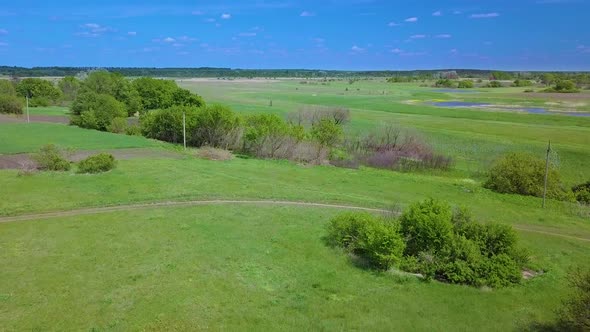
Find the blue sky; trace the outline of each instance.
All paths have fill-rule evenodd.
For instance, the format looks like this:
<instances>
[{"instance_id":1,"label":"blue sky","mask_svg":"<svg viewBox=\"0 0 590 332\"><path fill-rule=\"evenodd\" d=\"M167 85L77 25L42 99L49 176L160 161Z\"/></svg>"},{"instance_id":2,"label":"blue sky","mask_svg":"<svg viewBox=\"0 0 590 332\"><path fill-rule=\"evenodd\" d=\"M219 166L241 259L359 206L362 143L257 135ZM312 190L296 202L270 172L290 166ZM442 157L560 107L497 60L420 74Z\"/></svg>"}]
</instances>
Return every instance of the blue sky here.
<instances>
[{"instance_id":1,"label":"blue sky","mask_svg":"<svg viewBox=\"0 0 590 332\"><path fill-rule=\"evenodd\" d=\"M479 1L475 0L451 1L420 0L412 1L376 0L328 0L188 1L120 0L84 1L64 0L60 1L0 0L0 65L39 66L202 67L346 69L350 70L460 68L519 70L590 70L590 27L587 22L590 5L588 0L511 0Z\"/></svg>"}]
</instances>

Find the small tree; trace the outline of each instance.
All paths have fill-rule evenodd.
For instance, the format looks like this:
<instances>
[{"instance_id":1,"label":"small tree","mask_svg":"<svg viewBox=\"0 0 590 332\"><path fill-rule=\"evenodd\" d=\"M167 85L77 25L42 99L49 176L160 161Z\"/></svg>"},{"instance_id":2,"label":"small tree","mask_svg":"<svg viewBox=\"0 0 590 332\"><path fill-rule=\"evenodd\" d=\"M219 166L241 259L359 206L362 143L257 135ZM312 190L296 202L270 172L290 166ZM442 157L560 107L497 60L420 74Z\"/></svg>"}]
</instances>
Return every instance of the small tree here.
<instances>
[{"instance_id":1,"label":"small tree","mask_svg":"<svg viewBox=\"0 0 590 332\"><path fill-rule=\"evenodd\" d=\"M23 100L15 96L9 95L0 95L0 113L17 114L22 114L23 112Z\"/></svg>"},{"instance_id":2,"label":"small tree","mask_svg":"<svg viewBox=\"0 0 590 332\"><path fill-rule=\"evenodd\" d=\"M401 231L407 241L406 255L417 256L422 252L430 253L435 255L442 251L451 240L453 235L452 212L450 206L444 203L431 199L425 201L416 203L409 207L400 218L401 226Z\"/></svg>"},{"instance_id":3,"label":"small tree","mask_svg":"<svg viewBox=\"0 0 590 332\"><path fill-rule=\"evenodd\" d=\"M66 171L70 170L71 166L68 160L64 156L63 151L56 146L52 144L44 145L37 154L32 157L38 163L38 168L42 170L55 171Z\"/></svg>"},{"instance_id":4,"label":"small tree","mask_svg":"<svg viewBox=\"0 0 590 332\"><path fill-rule=\"evenodd\" d=\"M16 89L19 95L23 97L36 98L44 99L48 100L55 101L59 99L61 95L61 91L54 86L51 82L43 79L35 78L26 78L21 81L17 84Z\"/></svg>"},{"instance_id":5,"label":"small tree","mask_svg":"<svg viewBox=\"0 0 590 332\"><path fill-rule=\"evenodd\" d=\"M458 84L458 88L473 88L474 86L474 84L472 80L460 80Z\"/></svg>"},{"instance_id":6,"label":"small tree","mask_svg":"<svg viewBox=\"0 0 590 332\"><path fill-rule=\"evenodd\" d=\"M586 331L590 330L590 269L585 269L579 268L569 273L569 282L572 289L572 293L569 299L566 300L563 307L560 311L560 330L577 331Z\"/></svg>"},{"instance_id":7,"label":"small tree","mask_svg":"<svg viewBox=\"0 0 590 332\"><path fill-rule=\"evenodd\" d=\"M65 100L69 101L73 101L76 97L81 86L81 84L79 80L73 76L67 76L58 81L58 86L62 93Z\"/></svg>"},{"instance_id":8,"label":"small tree","mask_svg":"<svg viewBox=\"0 0 590 332\"><path fill-rule=\"evenodd\" d=\"M321 145L330 148L335 146L341 140L343 135L343 131L342 127L338 125L333 121L327 119L323 119L318 122L312 126L311 133L312 138L317 141Z\"/></svg>"},{"instance_id":9,"label":"small tree","mask_svg":"<svg viewBox=\"0 0 590 332\"><path fill-rule=\"evenodd\" d=\"M512 153L503 157L495 163L489 173L489 177L484 184L484 187L500 193L508 193L533 196L542 197L544 188L545 168L545 160L528 153ZM551 166L549 167L547 197L551 198L560 199L568 198L566 192L563 190L558 170Z\"/></svg>"},{"instance_id":10,"label":"small tree","mask_svg":"<svg viewBox=\"0 0 590 332\"><path fill-rule=\"evenodd\" d=\"M3 95L16 96L16 90L14 85L11 81L3 79L0 79L0 95Z\"/></svg>"}]
</instances>

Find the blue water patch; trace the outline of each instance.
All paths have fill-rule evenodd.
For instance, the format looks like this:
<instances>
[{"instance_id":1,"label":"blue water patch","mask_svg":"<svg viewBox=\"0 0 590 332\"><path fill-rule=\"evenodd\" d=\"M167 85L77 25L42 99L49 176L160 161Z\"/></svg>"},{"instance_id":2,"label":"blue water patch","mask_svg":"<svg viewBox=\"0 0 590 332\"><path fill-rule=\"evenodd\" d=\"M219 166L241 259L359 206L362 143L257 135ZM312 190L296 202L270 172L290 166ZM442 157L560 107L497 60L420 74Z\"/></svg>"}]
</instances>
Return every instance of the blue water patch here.
<instances>
[{"instance_id":1,"label":"blue water patch","mask_svg":"<svg viewBox=\"0 0 590 332\"><path fill-rule=\"evenodd\" d=\"M431 103L435 106L442 107L491 107L492 105L484 103L469 102L457 101L448 101L444 102L439 102Z\"/></svg>"},{"instance_id":2,"label":"blue water patch","mask_svg":"<svg viewBox=\"0 0 590 332\"><path fill-rule=\"evenodd\" d=\"M434 89L431 91L435 92L446 93L478 93L478 91L476 91L468 89Z\"/></svg>"},{"instance_id":3,"label":"blue water patch","mask_svg":"<svg viewBox=\"0 0 590 332\"><path fill-rule=\"evenodd\" d=\"M484 103L471 102L457 101L447 101L445 102L438 102L430 103L431 105L439 107L462 108L492 108L501 109L509 111L522 111L531 114L535 114L562 115L580 117L590 117L590 113L570 112L553 112L548 110L544 108L516 108L490 104Z\"/></svg>"}]
</instances>

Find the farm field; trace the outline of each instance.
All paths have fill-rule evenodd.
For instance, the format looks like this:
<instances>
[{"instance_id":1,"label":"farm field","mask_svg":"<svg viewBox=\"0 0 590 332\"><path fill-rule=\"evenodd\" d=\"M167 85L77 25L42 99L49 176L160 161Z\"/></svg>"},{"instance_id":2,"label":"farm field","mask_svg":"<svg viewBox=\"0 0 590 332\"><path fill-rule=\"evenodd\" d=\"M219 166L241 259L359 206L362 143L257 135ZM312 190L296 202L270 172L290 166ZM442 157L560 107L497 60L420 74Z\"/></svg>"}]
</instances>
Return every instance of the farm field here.
<instances>
[{"instance_id":1,"label":"farm field","mask_svg":"<svg viewBox=\"0 0 590 332\"><path fill-rule=\"evenodd\" d=\"M146 154L118 161L115 169L104 174L84 175L67 172L39 172L25 177L17 170L0 170L0 264L9 267L0 271L0 321L7 330L166 330L232 329L261 330L273 329L454 330L519 330L555 321L555 311L569 291L566 278L572 266L584 265L590 255L590 208L578 204L549 200L545 210L540 198L495 193L481 187L490 164L507 151L529 151L543 157L549 138L556 152L553 156L568 186L588 180L590 170L590 118L574 116L431 106L432 101L482 101L495 104L558 103L556 111L586 112L587 93L572 106L568 97L541 97L546 101L531 100L517 88L481 89L479 93L443 92L410 84L387 84L378 80L312 85L289 79L255 83L208 80L182 81L178 84L202 95L210 103L228 104L238 112L286 114L306 106L343 106L351 109L351 122L345 130L362 134L387 122L421 134L437 151L454 156L455 164L450 171L398 172L361 167L357 169L307 165L284 160L265 160L235 156L232 160L217 161L198 158L196 148L183 151L177 146L141 137L113 134L53 123L0 123L0 155L35 152L48 142L79 151L125 149L146 150ZM530 249L532 264L545 272L516 286L499 289L479 288L416 280L412 277L357 268L347 256L325 244L326 222L347 207L383 209L397 213L415 201L433 197L455 206L469 206L478 221L507 223L516 229L524 247ZM34 109L36 115L51 116L66 114L65 108ZM332 204L336 207L305 205L299 203ZM152 154L163 149L174 156Z\"/></svg>"}]
</instances>

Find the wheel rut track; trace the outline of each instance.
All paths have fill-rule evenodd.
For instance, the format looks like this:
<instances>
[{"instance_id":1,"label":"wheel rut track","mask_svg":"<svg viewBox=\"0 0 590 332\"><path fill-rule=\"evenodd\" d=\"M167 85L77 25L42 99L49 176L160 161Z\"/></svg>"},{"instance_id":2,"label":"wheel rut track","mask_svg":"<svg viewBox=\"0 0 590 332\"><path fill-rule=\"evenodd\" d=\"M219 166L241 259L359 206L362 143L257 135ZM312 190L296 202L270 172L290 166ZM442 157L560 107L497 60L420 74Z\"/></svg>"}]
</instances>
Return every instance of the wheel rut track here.
<instances>
[{"instance_id":1,"label":"wheel rut track","mask_svg":"<svg viewBox=\"0 0 590 332\"><path fill-rule=\"evenodd\" d=\"M0 217L0 223L19 222L73 216L90 215L113 212L138 210L154 208L179 207L215 205L268 205L285 206L316 207L373 212L386 213L392 212L384 209L355 206L351 205L295 201L275 200L192 200L190 201L166 201L147 203L142 203L77 209L42 213ZM590 238L581 237L558 233L536 229L523 225L513 225L514 229L524 232L534 233L574 240L590 242Z\"/></svg>"}]
</instances>

